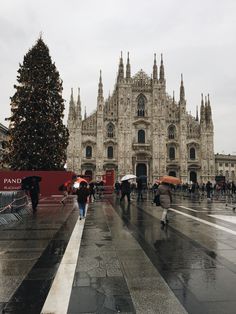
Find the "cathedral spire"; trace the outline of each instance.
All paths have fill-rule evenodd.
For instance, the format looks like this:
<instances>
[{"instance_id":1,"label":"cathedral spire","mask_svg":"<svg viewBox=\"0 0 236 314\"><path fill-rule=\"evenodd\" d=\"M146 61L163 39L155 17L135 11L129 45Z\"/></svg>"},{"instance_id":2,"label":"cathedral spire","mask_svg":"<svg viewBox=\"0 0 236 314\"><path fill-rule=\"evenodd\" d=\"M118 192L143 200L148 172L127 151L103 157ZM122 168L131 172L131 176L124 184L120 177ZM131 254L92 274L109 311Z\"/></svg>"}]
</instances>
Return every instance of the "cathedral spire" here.
<instances>
[{"instance_id":1,"label":"cathedral spire","mask_svg":"<svg viewBox=\"0 0 236 314\"><path fill-rule=\"evenodd\" d=\"M103 100L103 89L102 76L102 72L100 69L100 74L98 88L98 95L97 99L100 100L104 101Z\"/></svg>"},{"instance_id":2,"label":"cathedral spire","mask_svg":"<svg viewBox=\"0 0 236 314\"><path fill-rule=\"evenodd\" d=\"M157 80L157 68L156 57L156 53L154 53L154 58L153 73L153 80Z\"/></svg>"},{"instance_id":3,"label":"cathedral spire","mask_svg":"<svg viewBox=\"0 0 236 314\"><path fill-rule=\"evenodd\" d=\"M123 59L122 52L121 50L121 55L119 64L118 75L118 81L124 78L124 68Z\"/></svg>"},{"instance_id":4,"label":"cathedral spire","mask_svg":"<svg viewBox=\"0 0 236 314\"><path fill-rule=\"evenodd\" d=\"M129 53L128 51L127 57L126 72L126 79L130 79L131 77L131 70L129 57Z\"/></svg>"},{"instance_id":5,"label":"cathedral spire","mask_svg":"<svg viewBox=\"0 0 236 314\"><path fill-rule=\"evenodd\" d=\"M78 92L77 105L76 109L77 117L77 118L81 118L81 107L80 92L80 88L78 88Z\"/></svg>"},{"instance_id":6,"label":"cathedral spire","mask_svg":"<svg viewBox=\"0 0 236 314\"><path fill-rule=\"evenodd\" d=\"M185 101L185 91L183 81L183 74L181 74L181 79L180 94L180 102Z\"/></svg>"},{"instance_id":7,"label":"cathedral spire","mask_svg":"<svg viewBox=\"0 0 236 314\"><path fill-rule=\"evenodd\" d=\"M198 106L196 106L196 121L199 121L198 110Z\"/></svg>"},{"instance_id":8,"label":"cathedral spire","mask_svg":"<svg viewBox=\"0 0 236 314\"><path fill-rule=\"evenodd\" d=\"M207 100L207 104L208 118L210 122L212 119L212 113L211 109L210 100L209 94L208 93Z\"/></svg>"},{"instance_id":9,"label":"cathedral spire","mask_svg":"<svg viewBox=\"0 0 236 314\"><path fill-rule=\"evenodd\" d=\"M75 110L75 104L73 94L73 88L71 88L71 94L69 106L69 111L68 120L72 120L74 118Z\"/></svg>"},{"instance_id":10,"label":"cathedral spire","mask_svg":"<svg viewBox=\"0 0 236 314\"><path fill-rule=\"evenodd\" d=\"M86 107L85 105L84 118L84 120L87 118Z\"/></svg>"},{"instance_id":11,"label":"cathedral spire","mask_svg":"<svg viewBox=\"0 0 236 314\"><path fill-rule=\"evenodd\" d=\"M160 70L160 74L159 79L161 83L165 81L164 67L163 60L163 56L161 53L161 61Z\"/></svg>"},{"instance_id":12,"label":"cathedral spire","mask_svg":"<svg viewBox=\"0 0 236 314\"><path fill-rule=\"evenodd\" d=\"M173 95L172 99L173 105L175 102L175 91L173 91Z\"/></svg>"},{"instance_id":13,"label":"cathedral spire","mask_svg":"<svg viewBox=\"0 0 236 314\"><path fill-rule=\"evenodd\" d=\"M203 94L201 94L201 101L200 116L200 120L202 123L205 119L205 114L204 99Z\"/></svg>"}]
</instances>

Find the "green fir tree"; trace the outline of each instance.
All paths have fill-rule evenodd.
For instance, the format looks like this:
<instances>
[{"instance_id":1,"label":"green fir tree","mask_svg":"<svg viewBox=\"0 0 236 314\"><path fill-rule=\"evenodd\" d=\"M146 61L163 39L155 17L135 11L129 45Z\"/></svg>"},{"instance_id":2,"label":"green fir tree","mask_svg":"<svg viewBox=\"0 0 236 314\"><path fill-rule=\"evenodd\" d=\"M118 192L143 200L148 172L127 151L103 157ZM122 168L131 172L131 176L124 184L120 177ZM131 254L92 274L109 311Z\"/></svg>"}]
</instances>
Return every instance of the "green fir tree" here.
<instances>
[{"instance_id":1,"label":"green fir tree","mask_svg":"<svg viewBox=\"0 0 236 314\"><path fill-rule=\"evenodd\" d=\"M62 97L62 81L54 63L52 63L48 48L40 37L35 44L24 57L23 65L20 64L18 72L17 81L19 84L13 87L17 90L12 98L11 96L11 110L12 114L10 118L10 138L8 152L4 160L8 163L10 168L16 170L62 170L66 161L66 150L68 143L68 131L63 122L64 100Z\"/></svg>"}]
</instances>

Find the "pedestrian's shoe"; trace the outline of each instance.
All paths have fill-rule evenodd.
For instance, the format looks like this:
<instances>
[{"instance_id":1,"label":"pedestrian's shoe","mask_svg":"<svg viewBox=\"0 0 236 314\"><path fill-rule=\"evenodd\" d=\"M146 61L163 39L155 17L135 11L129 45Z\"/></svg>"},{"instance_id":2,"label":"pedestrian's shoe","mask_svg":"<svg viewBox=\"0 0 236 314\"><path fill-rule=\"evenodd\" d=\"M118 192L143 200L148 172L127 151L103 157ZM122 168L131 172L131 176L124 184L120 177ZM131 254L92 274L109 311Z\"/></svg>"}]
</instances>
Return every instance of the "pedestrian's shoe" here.
<instances>
[{"instance_id":1,"label":"pedestrian's shoe","mask_svg":"<svg viewBox=\"0 0 236 314\"><path fill-rule=\"evenodd\" d=\"M165 221L161 220L161 225L164 226L165 226Z\"/></svg>"},{"instance_id":2,"label":"pedestrian's shoe","mask_svg":"<svg viewBox=\"0 0 236 314\"><path fill-rule=\"evenodd\" d=\"M81 220L82 219L81 215L79 219Z\"/></svg>"}]
</instances>

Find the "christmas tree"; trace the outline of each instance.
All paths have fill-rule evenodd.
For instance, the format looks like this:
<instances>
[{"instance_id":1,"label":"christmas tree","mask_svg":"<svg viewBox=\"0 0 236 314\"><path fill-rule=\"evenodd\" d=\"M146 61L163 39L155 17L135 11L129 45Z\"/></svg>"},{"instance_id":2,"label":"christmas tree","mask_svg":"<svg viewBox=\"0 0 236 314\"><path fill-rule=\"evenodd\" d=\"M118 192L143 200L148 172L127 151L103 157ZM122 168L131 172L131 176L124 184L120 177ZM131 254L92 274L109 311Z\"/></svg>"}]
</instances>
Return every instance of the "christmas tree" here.
<instances>
[{"instance_id":1,"label":"christmas tree","mask_svg":"<svg viewBox=\"0 0 236 314\"><path fill-rule=\"evenodd\" d=\"M17 90L12 98L11 96L11 108L12 116L7 120L10 120L10 138L8 150L5 160L13 170L59 170L63 169L66 161L66 150L68 143L68 130L63 124L64 101L62 97L62 81L54 63L52 63L48 48L40 37L35 44L24 57L23 63L18 70L17 82L20 84L13 86Z\"/></svg>"}]
</instances>

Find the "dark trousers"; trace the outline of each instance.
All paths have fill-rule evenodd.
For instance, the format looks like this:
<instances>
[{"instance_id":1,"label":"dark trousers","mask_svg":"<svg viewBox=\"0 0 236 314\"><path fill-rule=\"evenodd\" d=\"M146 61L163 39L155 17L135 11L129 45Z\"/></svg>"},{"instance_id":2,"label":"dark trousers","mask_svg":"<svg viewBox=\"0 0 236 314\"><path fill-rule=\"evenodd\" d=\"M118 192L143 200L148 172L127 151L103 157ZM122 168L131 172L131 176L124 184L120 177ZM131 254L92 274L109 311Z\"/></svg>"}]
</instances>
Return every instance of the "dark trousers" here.
<instances>
[{"instance_id":1,"label":"dark trousers","mask_svg":"<svg viewBox=\"0 0 236 314\"><path fill-rule=\"evenodd\" d=\"M126 195L127 197L128 202L130 202L130 193L126 192L122 192L121 198L120 201L122 201L123 200Z\"/></svg>"},{"instance_id":2,"label":"dark trousers","mask_svg":"<svg viewBox=\"0 0 236 314\"><path fill-rule=\"evenodd\" d=\"M34 193L30 192L30 194L32 205L33 211L35 211L37 207L39 199L39 195L38 193Z\"/></svg>"},{"instance_id":3,"label":"dark trousers","mask_svg":"<svg viewBox=\"0 0 236 314\"><path fill-rule=\"evenodd\" d=\"M138 194L137 201L141 200L139 199L143 200L142 190L140 189L137 190Z\"/></svg>"}]
</instances>

